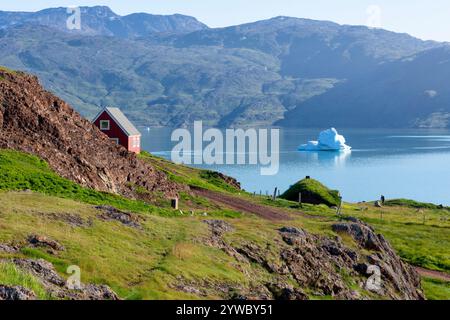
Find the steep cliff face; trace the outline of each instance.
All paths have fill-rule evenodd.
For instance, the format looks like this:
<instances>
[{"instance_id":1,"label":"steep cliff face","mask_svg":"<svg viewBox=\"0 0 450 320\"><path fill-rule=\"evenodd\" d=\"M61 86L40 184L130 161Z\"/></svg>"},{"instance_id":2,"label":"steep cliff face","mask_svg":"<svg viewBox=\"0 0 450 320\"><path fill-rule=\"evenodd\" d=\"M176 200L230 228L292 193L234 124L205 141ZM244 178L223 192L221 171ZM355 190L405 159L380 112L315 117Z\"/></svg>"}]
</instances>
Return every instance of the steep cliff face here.
<instances>
[{"instance_id":1,"label":"steep cliff face","mask_svg":"<svg viewBox=\"0 0 450 320\"><path fill-rule=\"evenodd\" d=\"M135 154L130 153L125 149L109 141L108 137L75 111L65 102L42 88L37 78L23 73L0 70L0 148L9 148L34 154L47 161L58 174L82 185L96 190L110 192L132 197L142 197L142 192L138 194L134 190L137 186L142 187L150 191L160 191L167 195L176 193L179 187L167 180L164 174L155 170L151 165L139 160Z\"/></svg>"}]
</instances>

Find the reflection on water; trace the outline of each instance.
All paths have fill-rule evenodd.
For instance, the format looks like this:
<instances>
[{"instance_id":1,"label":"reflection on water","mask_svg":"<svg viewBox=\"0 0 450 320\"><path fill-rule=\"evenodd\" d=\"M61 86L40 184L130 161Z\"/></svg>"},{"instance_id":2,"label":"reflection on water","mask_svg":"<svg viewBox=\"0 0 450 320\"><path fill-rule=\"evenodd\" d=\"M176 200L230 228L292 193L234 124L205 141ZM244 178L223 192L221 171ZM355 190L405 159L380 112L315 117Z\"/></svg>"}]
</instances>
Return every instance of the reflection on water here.
<instances>
[{"instance_id":1,"label":"reflection on water","mask_svg":"<svg viewBox=\"0 0 450 320\"><path fill-rule=\"evenodd\" d=\"M351 150L343 150L339 151L297 151L302 154L306 157L306 161L314 162L318 162L320 166L333 167L339 167L344 166L346 161L351 155Z\"/></svg>"},{"instance_id":2,"label":"reflection on water","mask_svg":"<svg viewBox=\"0 0 450 320\"><path fill-rule=\"evenodd\" d=\"M238 165L200 166L236 177L247 191L269 191L277 187L283 190L307 175L318 179L332 188L340 190L346 201L358 201L376 199L382 194L390 198L400 197L450 205L450 131L446 130L348 130L338 128L353 148L351 152L304 152L296 151L299 145L315 139L320 130L304 130L284 129L280 130L280 170L276 176L261 176L259 166ZM143 148L153 153L170 159L170 151L175 144L170 141L171 129L152 129L148 132L143 129Z\"/></svg>"}]
</instances>

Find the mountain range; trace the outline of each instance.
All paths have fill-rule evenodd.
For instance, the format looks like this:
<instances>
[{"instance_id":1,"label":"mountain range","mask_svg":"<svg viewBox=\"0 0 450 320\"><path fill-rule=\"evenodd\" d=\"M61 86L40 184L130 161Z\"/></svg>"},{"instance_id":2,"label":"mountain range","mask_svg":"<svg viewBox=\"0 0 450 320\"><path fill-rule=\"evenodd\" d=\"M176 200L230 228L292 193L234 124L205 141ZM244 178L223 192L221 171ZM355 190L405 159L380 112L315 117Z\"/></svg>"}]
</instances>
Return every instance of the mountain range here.
<instances>
[{"instance_id":1,"label":"mountain range","mask_svg":"<svg viewBox=\"0 0 450 320\"><path fill-rule=\"evenodd\" d=\"M142 13L120 16L107 7L80 7L81 30L67 30L66 21L70 15L66 8L48 9L34 13L12 12L0 12L0 65L33 73L39 76L46 88L64 99L85 116L92 117L101 106L112 105L120 107L137 125L156 126L187 126L196 120L203 120L207 125L222 126L276 125L290 127L387 127L394 128L417 127L448 127L450 123L450 91L444 83L450 74L450 48L447 43L420 40L409 35L361 26L340 25L332 22L283 17L223 28L209 28L195 18L181 15L161 16Z\"/></svg>"}]
</instances>

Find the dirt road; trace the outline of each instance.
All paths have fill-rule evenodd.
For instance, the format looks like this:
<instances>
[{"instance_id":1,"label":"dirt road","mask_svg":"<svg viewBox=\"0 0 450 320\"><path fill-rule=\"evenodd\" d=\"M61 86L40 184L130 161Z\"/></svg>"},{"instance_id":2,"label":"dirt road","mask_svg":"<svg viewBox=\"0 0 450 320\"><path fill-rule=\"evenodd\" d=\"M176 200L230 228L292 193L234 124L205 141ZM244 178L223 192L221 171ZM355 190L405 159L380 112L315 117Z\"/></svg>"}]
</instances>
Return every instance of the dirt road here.
<instances>
[{"instance_id":1,"label":"dirt road","mask_svg":"<svg viewBox=\"0 0 450 320\"><path fill-rule=\"evenodd\" d=\"M221 193L203 189L199 188L191 188L196 195L207 198L214 202L219 203L233 209L238 211L252 213L259 216L272 221L279 220L287 220L291 219L290 215L284 210L267 206L261 205L236 197L231 196Z\"/></svg>"},{"instance_id":2,"label":"dirt road","mask_svg":"<svg viewBox=\"0 0 450 320\"><path fill-rule=\"evenodd\" d=\"M443 272L425 269L420 267L415 267L416 271L422 276L426 277L440 280L445 281L450 281L450 274Z\"/></svg>"}]
</instances>

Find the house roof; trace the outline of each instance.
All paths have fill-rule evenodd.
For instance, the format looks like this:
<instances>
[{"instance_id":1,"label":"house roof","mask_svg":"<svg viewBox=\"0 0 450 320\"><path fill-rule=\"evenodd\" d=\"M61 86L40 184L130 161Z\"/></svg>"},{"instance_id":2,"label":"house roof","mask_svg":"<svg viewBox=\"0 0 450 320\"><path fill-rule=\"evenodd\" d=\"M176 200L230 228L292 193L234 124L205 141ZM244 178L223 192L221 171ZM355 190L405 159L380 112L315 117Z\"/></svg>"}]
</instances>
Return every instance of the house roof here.
<instances>
[{"instance_id":1,"label":"house roof","mask_svg":"<svg viewBox=\"0 0 450 320\"><path fill-rule=\"evenodd\" d=\"M93 121L94 123L103 112L107 112L110 116L120 127L128 136L132 136L141 135L139 131L136 128L128 119L122 112L119 108L111 107L105 107L94 119Z\"/></svg>"}]
</instances>

